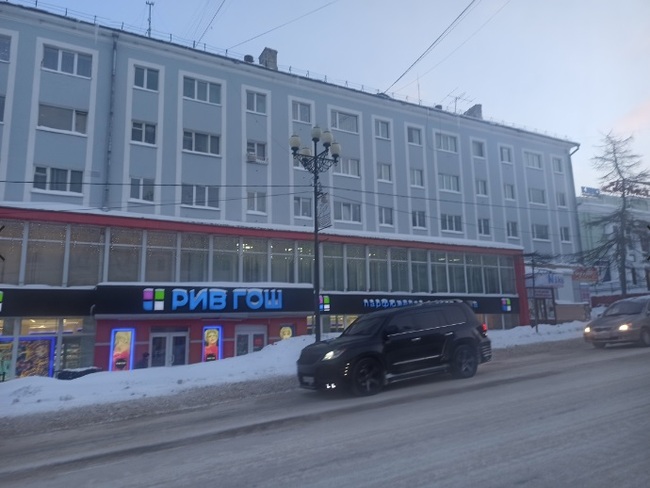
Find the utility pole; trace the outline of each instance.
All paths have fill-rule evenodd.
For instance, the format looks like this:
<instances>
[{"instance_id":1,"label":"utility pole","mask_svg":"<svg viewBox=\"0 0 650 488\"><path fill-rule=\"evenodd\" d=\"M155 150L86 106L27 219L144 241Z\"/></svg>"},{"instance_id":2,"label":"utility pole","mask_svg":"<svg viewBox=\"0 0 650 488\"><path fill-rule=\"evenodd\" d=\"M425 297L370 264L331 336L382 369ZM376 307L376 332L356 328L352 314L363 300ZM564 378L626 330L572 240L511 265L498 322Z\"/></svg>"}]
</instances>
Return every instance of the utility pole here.
<instances>
[{"instance_id":1,"label":"utility pole","mask_svg":"<svg viewBox=\"0 0 650 488\"><path fill-rule=\"evenodd\" d=\"M149 9L148 24L147 37L151 37L151 21L152 7L154 6L154 2L149 0L146 0L146 6L147 4Z\"/></svg>"}]
</instances>

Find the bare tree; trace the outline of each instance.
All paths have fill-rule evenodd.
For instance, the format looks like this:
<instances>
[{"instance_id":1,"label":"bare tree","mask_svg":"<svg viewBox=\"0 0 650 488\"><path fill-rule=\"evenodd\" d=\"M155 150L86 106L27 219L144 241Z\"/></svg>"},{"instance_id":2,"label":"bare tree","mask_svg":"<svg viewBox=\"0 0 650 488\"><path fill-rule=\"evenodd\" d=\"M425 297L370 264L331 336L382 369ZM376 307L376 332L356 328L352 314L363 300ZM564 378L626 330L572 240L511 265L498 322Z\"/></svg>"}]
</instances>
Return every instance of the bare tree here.
<instances>
[{"instance_id":1,"label":"bare tree","mask_svg":"<svg viewBox=\"0 0 650 488\"><path fill-rule=\"evenodd\" d=\"M595 264L606 261L616 265L623 298L627 295L627 259L628 249L634 240L643 236L647 231L646 225L635 218L630 206L630 200L634 197L648 197L650 188L650 172L646 170L638 170L642 159L631 151L632 136L625 138L618 137L610 132L604 136L600 154L592 158L594 169L601 173L601 190L620 197L619 204L613 212L595 218L586 224L590 227L599 227L603 229L602 237L595 247L584 252L582 257L586 263Z\"/></svg>"}]
</instances>

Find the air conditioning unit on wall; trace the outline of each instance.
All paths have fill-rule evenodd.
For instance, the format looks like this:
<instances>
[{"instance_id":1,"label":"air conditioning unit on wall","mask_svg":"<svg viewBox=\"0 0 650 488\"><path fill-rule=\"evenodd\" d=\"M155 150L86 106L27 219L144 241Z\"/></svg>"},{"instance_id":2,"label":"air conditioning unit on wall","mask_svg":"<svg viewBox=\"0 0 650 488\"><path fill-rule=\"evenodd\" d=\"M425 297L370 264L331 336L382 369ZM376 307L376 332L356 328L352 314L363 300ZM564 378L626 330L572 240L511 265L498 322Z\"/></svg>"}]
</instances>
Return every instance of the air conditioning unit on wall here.
<instances>
[{"instance_id":1,"label":"air conditioning unit on wall","mask_svg":"<svg viewBox=\"0 0 650 488\"><path fill-rule=\"evenodd\" d=\"M253 162L257 161L257 157L255 153L251 152L248 152L246 155L246 160L249 162Z\"/></svg>"}]
</instances>

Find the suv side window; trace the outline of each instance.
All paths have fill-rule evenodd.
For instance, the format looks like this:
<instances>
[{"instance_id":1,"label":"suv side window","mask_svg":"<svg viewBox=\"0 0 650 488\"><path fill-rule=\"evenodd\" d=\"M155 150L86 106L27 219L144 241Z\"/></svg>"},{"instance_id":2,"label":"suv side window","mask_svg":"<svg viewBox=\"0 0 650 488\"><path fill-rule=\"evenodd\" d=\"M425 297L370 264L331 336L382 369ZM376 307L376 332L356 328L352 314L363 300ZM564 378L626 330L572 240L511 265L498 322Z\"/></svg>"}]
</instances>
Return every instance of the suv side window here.
<instances>
[{"instance_id":1,"label":"suv side window","mask_svg":"<svg viewBox=\"0 0 650 488\"><path fill-rule=\"evenodd\" d=\"M451 306L446 307L443 312L447 320L447 323L451 325L452 324L463 323L467 322L467 318L463 310L459 306L453 305L449 305Z\"/></svg>"},{"instance_id":2,"label":"suv side window","mask_svg":"<svg viewBox=\"0 0 650 488\"><path fill-rule=\"evenodd\" d=\"M416 324L415 318L416 314L412 313L405 314L401 313L396 313L390 320L388 324L386 329L389 334L395 334L411 332L420 329Z\"/></svg>"}]
</instances>

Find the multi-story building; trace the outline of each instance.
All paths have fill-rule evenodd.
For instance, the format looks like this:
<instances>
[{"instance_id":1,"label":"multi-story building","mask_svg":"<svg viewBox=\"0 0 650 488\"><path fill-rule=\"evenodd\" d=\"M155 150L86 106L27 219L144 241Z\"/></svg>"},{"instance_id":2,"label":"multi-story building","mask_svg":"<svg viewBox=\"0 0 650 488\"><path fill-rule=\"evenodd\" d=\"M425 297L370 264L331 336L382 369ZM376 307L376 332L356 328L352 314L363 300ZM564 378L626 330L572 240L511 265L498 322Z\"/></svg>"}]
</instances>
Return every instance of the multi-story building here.
<instances>
[{"instance_id":1,"label":"multi-story building","mask_svg":"<svg viewBox=\"0 0 650 488\"><path fill-rule=\"evenodd\" d=\"M39 358L35 350L47 351L47 374L58 369L94 365L104 369L129 368L140 353L150 350L152 367L214 359L201 348L205 338L218 331L218 357L246 354L291 333L303 334L311 324L314 243L312 175L293 159L288 141L292 133L309 142L313 125L329 128L342 149L339 164L319 176L329 227L320 232L321 305L325 330L341 329L356 315L375 308L441 297L467 300L492 329L528 323L523 257L525 252L572 253L579 249L571 154L577 143L483 120L480 105L461 115L278 70L276 51L266 48L257 64L251 56L238 59L5 2L0 3L0 198L1 310L0 345L7 359L9 375L32 374Z\"/></svg>"},{"instance_id":2,"label":"multi-story building","mask_svg":"<svg viewBox=\"0 0 650 488\"><path fill-rule=\"evenodd\" d=\"M627 204L630 215L643 230L640 234L630 233L627 252L626 269L626 285L629 294L647 293L650 288L650 231L647 227L650 223L650 199L644 196L627 195ZM605 237L614 231L614 223L606 226L596 225L589 225L595 220L611 214L621 208L622 200L620 196L605 193L593 188L583 187L582 195L577 197L578 214L581 228L582 251L588 251L598 248ZM621 290L619 273L616 261L608 257L602 260L596 267L598 271L596 278L591 285L592 300L596 303L608 303L607 297L615 298L620 296Z\"/></svg>"}]
</instances>

